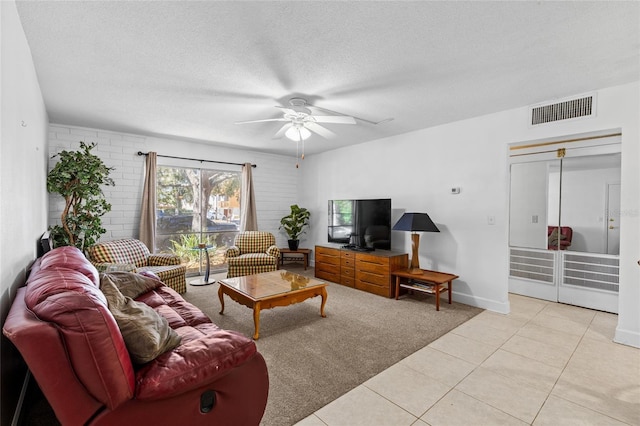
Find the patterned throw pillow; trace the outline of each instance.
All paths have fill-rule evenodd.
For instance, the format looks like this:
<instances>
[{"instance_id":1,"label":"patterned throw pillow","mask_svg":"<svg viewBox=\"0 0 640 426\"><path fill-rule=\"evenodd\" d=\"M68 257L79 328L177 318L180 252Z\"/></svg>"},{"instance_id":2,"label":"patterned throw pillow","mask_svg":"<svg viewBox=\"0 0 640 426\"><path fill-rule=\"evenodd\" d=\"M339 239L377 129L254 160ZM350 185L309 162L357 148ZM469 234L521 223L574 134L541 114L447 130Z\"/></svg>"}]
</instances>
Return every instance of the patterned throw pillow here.
<instances>
[{"instance_id":1,"label":"patterned throw pillow","mask_svg":"<svg viewBox=\"0 0 640 426\"><path fill-rule=\"evenodd\" d=\"M137 302L132 298L163 284L151 278L132 273L121 272L109 274L102 274L100 288L107 299L108 307L119 327L133 363L143 364L152 360L163 353L178 346L181 340L180 336L169 326L168 321L149 306L141 302Z\"/></svg>"}]
</instances>

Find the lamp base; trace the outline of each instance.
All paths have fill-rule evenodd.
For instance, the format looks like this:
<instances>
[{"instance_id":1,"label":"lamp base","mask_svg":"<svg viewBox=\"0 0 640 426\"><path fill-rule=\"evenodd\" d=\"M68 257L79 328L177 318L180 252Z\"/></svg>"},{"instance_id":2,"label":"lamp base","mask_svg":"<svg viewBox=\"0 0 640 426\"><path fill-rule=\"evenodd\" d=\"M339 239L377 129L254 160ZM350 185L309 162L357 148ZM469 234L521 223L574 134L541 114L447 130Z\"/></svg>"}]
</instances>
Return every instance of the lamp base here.
<instances>
[{"instance_id":1,"label":"lamp base","mask_svg":"<svg viewBox=\"0 0 640 426\"><path fill-rule=\"evenodd\" d=\"M422 274L422 270L420 269L419 262L419 253L418 255L419 247L419 234L414 233L411 235L412 243L412 255L410 265L408 269L410 273L415 275Z\"/></svg>"}]
</instances>

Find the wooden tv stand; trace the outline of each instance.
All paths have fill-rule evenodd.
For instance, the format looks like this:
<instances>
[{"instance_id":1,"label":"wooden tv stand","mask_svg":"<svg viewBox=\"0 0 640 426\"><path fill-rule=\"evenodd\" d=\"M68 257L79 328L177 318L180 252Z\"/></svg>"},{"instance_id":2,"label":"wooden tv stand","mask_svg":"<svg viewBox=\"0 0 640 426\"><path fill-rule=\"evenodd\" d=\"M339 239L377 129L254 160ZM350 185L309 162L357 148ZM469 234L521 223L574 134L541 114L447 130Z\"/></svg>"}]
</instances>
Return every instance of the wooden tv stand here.
<instances>
[{"instance_id":1,"label":"wooden tv stand","mask_svg":"<svg viewBox=\"0 0 640 426\"><path fill-rule=\"evenodd\" d=\"M408 254L384 250L377 250L370 252L361 252L338 247L320 246L315 246L315 277L390 298L395 296L395 283L392 279L390 272L408 267Z\"/></svg>"}]
</instances>

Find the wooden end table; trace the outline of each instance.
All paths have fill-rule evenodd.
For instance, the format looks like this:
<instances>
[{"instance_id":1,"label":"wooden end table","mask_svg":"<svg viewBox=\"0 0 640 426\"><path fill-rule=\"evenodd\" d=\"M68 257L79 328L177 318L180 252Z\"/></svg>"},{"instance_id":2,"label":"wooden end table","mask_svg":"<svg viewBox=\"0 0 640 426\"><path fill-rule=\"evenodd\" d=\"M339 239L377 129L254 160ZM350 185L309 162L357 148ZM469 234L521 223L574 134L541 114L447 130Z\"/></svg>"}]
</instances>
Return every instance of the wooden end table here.
<instances>
[{"instance_id":1,"label":"wooden end table","mask_svg":"<svg viewBox=\"0 0 640 426\"><path fill-rule=\"evenodd\" d=\"M452 283L454 279L459 278L457 275L427 270L421 270L422 272L418 274L411 273L408 269L399 269L401 270L392 271L391 275L396 277L395 296L397 301L401 287L407 289L430 294L434 294L436 298L436 310L439 311L440 305L440 292L445 289L448 290L448 303L452 304ZM408 279L408 283L401 283L402 278Z\"/></svg>"},{"instance_id":2,"label":"wooden end table","mask_svg":"<svg viewBox=\"0 0 640 426\"><path fill-rule=\"evenodd\" d=\"M284 264L284 260L300 260L300 256L291 256L294 255L302 255L302 260L304 264L304 268L306 271L308 266L309 260L309 255L312 249L299 248L296 250L291 250L288 248L279 248L280 252L280 265L283 266Z\"/></svg>"},{"instance_id":3,"label":"wooden end table","mask_svg":"<svg viewBox=\"0 0 640 426\"><path fill-rule=\"evenodd\" d=\"M220 314L224 313L224 305L223 294L228 295L232 300L253 310L254 324L254 340L259 339L260 315L260 310L287 306L317 296L321 296L320 316L325 317L324 309L327 298L326 283L316 279L307 277L291 272L283 270L269 272L220 280L218 294L221 306Z\"/></svg>"}]
</instances>

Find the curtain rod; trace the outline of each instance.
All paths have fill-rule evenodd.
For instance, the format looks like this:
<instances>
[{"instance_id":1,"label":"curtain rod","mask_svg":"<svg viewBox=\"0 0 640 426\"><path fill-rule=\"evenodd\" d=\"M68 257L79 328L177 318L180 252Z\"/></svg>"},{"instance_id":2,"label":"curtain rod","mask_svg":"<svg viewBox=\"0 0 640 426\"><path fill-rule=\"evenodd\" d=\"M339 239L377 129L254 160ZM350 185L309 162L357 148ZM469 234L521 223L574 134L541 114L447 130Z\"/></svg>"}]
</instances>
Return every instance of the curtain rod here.
<instances>
[{"instance_id":1,"label":"curtain rod","mask_svg":"<svg viewBox=\"0 0 640 426\"><path fill-rule=\"evenodd\" d=\"M177 159L194 161L203 162L208 162L222 164L233 165L244 166L244 164L240 163L227 162L211 160L206 160L190 158L173 156L163 155L157 154L158 157ZM143 153L142 151L138 151L138 156L146 156L149 154L147 153ZM257 165L255 164L251 164L252 169L257 167Z\"/></svg>"}]
</instances>

